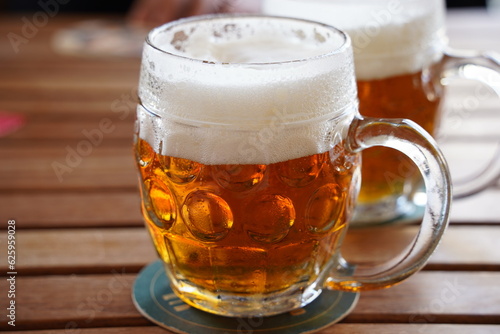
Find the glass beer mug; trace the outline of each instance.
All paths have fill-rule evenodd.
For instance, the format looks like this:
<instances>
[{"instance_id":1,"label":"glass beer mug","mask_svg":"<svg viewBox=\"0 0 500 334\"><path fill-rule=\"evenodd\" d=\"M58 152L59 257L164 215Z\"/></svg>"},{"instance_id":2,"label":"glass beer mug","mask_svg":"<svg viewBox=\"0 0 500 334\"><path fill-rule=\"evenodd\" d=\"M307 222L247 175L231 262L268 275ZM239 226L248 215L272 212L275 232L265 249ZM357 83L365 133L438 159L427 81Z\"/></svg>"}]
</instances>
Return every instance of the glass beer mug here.
<instances>
[{"instance_id":1,"label":"glass beer mug","mask_svg":"<svg viewBox=\"0 0 500 334\"><path fill-rule=\"evenodd\" d=\"M310 19L338 27L350 35L353 44L360 113L365 116L406 118L415 121L431 134L436 135L440 122L444 91L443 80L459 77L480 80L487 84L500 95L499 81L500 59L491 54L461 53L447 48L447 39L445 33L445 8L443 0L263 0L262 11L267 14ZM390 221L405 215L412 216L416 211L422 183L417 167L405 156L393 150L375 148L363 151L362 184L355 216L355 223L377 223ZM478 192L490 185L500 174L500 151L482 173L461 181L454 182L454 198L464 197Z\"/></svg>"},{"instance_id":2,"label":"glass beer mug","mask_svg":"<svg viewBox=\"0 0 500 334\"><path fill-rule=\"evenodd\" d=\"M346 34L330 26L298 19L256 16L203 16L172 22L151 31L145 44L140 78L135 151L140 177L143 216L174 291L186 303L212 313L228 316L250 316L278 314L306 305L316 298L324 288L357 291L388 287L397 283L414 273L423 266L438 243L447 224L450 202L449 174L444 160L432 138L412 121L365 118L359 114L351 44ZM422 171L427 189L428 203L419 235L402 259L374 268L360 268L353 273L338 251L353 212L359 187L361 163L360 151L378 145L391 147L405 153Z\"/></svg>"}]
</instances>

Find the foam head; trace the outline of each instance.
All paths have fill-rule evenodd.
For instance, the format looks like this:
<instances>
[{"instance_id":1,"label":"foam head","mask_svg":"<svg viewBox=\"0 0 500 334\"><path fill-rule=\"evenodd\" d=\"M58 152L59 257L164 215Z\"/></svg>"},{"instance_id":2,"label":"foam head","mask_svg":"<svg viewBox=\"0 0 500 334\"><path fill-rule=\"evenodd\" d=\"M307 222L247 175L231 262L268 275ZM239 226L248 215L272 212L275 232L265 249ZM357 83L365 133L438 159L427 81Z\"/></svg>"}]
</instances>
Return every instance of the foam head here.
<instances>
[{"instance_id":1,"label":"foam head","mask_svg":"<svg viewBox=\"0 0 500 334\"><path fill-rule=\"evenodd\" d=\"M263 11L268 14L310 19L332 25L347 32L351 37L355 56L356 74L357 78L361 80L381 79L386 77L417 72L430 61L439 59L446 42L444 31L444 4L442 0L355 0L351 1L339 0L263 0Z\"/></svg>"},{"instance_id":2,"label":"foam head","mask_svg":"<svg viewBox=\"0 0 500 334\"><path fill-rule=\"evenodd\" d=\"M166 155L181 157L209 164L222 163L272 163L326 151L325 143L318 144L318 138L324 129L317 125L326 119L338 117L355 108L356 92L350 40L342 32L320 24L301 20L252 16L209 16L178 21L155 29L149 35L143 55L139 93L142 105L139 112L140 136ZM268 132L267 138L256 144L254 138ZM284 127L302 128L295 132L283 131ZM307 129L315 123L316 130ZM250 147L257 148L252 155Z\"/></svg>"}]
</instances>

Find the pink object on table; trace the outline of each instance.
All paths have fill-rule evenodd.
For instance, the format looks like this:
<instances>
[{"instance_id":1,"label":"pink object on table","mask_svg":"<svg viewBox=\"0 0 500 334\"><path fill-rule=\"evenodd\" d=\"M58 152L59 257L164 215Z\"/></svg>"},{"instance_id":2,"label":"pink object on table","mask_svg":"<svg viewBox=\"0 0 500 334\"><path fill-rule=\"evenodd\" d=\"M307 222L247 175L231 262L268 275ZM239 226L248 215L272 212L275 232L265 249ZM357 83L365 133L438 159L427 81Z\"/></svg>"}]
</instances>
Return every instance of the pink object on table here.
<instances>
[{"instance_id":1,"label":"pink object on table","mask_svg":"<svg viewBox=\"0 0 500 334\"><path fill-rule=\"evenodd\" d=\"M25 123L25 119L24 116L8 112L0 111L0 137L4 137L16 131L22 127Z\"/></svg>"}]
</instances>

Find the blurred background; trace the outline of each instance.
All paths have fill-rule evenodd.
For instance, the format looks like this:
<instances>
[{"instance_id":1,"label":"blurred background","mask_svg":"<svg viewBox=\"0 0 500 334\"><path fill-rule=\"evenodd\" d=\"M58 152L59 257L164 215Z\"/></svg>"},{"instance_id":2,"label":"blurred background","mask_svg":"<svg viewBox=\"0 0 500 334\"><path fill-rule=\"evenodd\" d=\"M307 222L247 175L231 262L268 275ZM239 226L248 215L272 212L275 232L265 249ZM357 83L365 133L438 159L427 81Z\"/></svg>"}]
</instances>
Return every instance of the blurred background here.
<instances>
[{"instance_id":1,"label":"blurred background","mask_svg":"<svg viewBox=\"0 0 500 334\"><path fill-rule=\"evenodd\" d=\"M129 9L134 1L135 0L108 0L104 1L100 0L60 0L59 3L65 5L61 7L61 11L70 12L89 12L112 13L126 13ZM48 3L52 0L0 0L0 8L5 11L35 11L40 9L40 2ZM464 7L480 7L493 6L494 3L499 1L491 0L447 0L447 5L449 8Z\"/></svg>"},{"instance_id":2,"label":"blurred background","mask_svg":"<svg viewBox=\"0 0 500 334\"><path fill-rule=\"evenodd\" d=\"M125 13L130 7L134 0L104 0L106 1L98 0L60 0L56 2L64 6L60 6L60 11L71 12L89 12L112 13ZM6 11L19 12L40 10L40 6L39 2L44 3L50 3L50 0L0 0L0 8Z\"/></svg>"}]
</instances>

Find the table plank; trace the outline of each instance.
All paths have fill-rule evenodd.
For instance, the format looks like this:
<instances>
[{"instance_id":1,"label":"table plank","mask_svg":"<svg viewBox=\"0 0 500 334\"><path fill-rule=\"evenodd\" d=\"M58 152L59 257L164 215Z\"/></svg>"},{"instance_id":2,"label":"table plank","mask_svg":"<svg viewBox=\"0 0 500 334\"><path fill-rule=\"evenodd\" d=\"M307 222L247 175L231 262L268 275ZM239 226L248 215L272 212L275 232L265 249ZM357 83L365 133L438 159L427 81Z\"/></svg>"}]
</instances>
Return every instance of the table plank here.
<instances>
[{"instance_id":1,"label":"table plank","mask_svg":"<svg viewBox=\"0 0 500 334\"><path fill-rule=\"evenodd\" d=\"M72 120L76 122L83 119L96 119L113 116L113 105L120 110L119 117L125 117L129 119L135 118L135 109L136 105L134 97L134 91L123 90L111 99L108 92L103 99L90 99L80 96L74 99L69 99L63 100L60 98L56 100L52 99L48 99L42 102L38 99L32 100L27 99L17 100L9 98L9 100L2 99L1 105L3 110L21 114L33 121L57 119L61 119ZM122 116L123 114L122 110L125 110L126 116Z\"/></svg>"},{"instance_id":2,"label":"table plank","mask_svg":"<svg viewBox=\"0 0 500 334\"><path fill-rule=\"evenodd\" d=\"M22 275L43 275L89 273L108 273L114 270L126 269L127 272L137 272L143 267L157 258L152 242L144 227L136 228L88 229L89 228L46 230L34 230L18 231L16 237L16 246L18 257L16 268ZM2 232L0 236L1 245L6 243L7 234ZM7 272L7 264L0 263L0 272Z\"/></svg>"},{"instance_id":3,"label":"table plank","mask_svg":"<svg viewBox=\"0 0 500 334\"><path fill-rule=\"evenodd\" d=\"M362 293L359 303L343 322L420 324L425 323L465 323L500 324L500 272L420 272L403 283L390 289L366 292ZM16 313L16 329L63 329L69 326L77 328L91 327L128 326L147 325L148 321L140 315L133 305L130 295L130 290L136 276L122 271L115 271L105 275L23 277L18 276L16 280L16 304L20 306ZM3 278L0 282L0 290L5 291L7 281ZM5 310L7 299L0 299L0 308ZM9 329L8 325L1 323L0 329ZM51 300L50 307L46 303Z\"/></svg>"},{"instance_id":4,"label":"table plank","mask_svg":"<svg viewBox=\"0 0 500 334\"><path fill-rule=\"evenodd\" d=\"M137 272L140 268L157 259L151 240L145 228L141 226L136 228L106 228L94 229L84 228L44 230L17 230L17 247L19 258L16 265L19 271L25 275L47 275L85 273L89 274L104 273L124 268L129 272ZM427 270L441 270L500 271L500 249L497 245L500 238L500 226L451 226L446 233L440 245L425 268ZM363 264L372 264L387 260L404 249L414 236L417 230L416 226L385 227L354 229L347 234L342 250L345 257L350 261ZM7 233L3 231L0 235L0 244L6 244ZM0 272L7 272L7 263L0 263ZM17 219L16 228L23 223Z\"/></svg>"},{"instance_id":5,"label":"table plank","mask_svg":"<svg viewBox=\"0 0 500 334\"><path fill-rule=\"evenodd\" d=\"M133 157L132 142L127 146L110 147L103 144L95 145L86 138L69 144L63 143L58 147L39 147L35 146L23 149L15 148L3 148L0 152L0 158L3 162L0 167L0 190L5 191L26 190L30 189L43 190L66 189L103 189L116 187L120 188L137 189L137 174ZM103 143L106 140L104 135Z\"/></svg>"},{"instance_id":6,"label":"table plank","mask_svg":"<svg viewBox=\"0 0 500 334\"><path fill-rule=\"evenodd\" d=\"M108 227L119 226L144 226L140 212L140 198L137 188L130 191L109 191L97 190L93 192L60 192L0 193L0 217L7 219L16 219L18 229L35 228L54 228L83 227L88 228L104 226Z\"/></svg>"},{"instance_id":7,"label":"table plank","mask_svg":"<svg viewBox=\"0 0 500 334\"><path fill-rule=\"evenodd\" d=\"M391 322L428 323L436 322L443 323L452 323L458 321L465 323L500 323L500 278L500 272L444 272L422 271L401 284L386 290L372 291L363 293L355 310L350 317L352 321L360 321L367 318L380 320L391 319ZM384 308L377 304L384 301Z\"/></svg>"},{"instance_id":8,"label":"table plank","mask_svg":"<svg viewBox=\"0 0 500 334\"><path fill-rule=\"evenodd\" d=\"M64 142L64 140L86 140L90 136L97 142L98 140L123 139L123 147L131 144L134 132L134 122L131 120L114 120L117 116L110 113L109 117L104 117L92 120L88 120L82 119L78 121L68 121L64 120L60 121L54 119L39 121L35 122L28 118L24 127L10 136L8 141L19 140L30 140L26 145L33 144L33 141L46 140L56 140L59 142ZM104 134L100 129L102 122L106 122L106 119L113 120L112 128L109 132ZM96 131L100 131L102 136Z\"/></svg>"},{"instance_id":9,"label":"table plank","mask_svg":"<svg viewBox=\"0 0 500 334\"><path fill-rule=\"evenodd\" d=\"M495 188L491 188L469 197L455 200L451 212L451 221L455 223L498 223L500 219L500 188L497 181Z\"/></svg>"},{"instance_id":10,"label":"table plank","mask_svg":"<svg viewBox=\"0 0 500 334\"><path fill-rule=\"evenodd\" d=\"M446 22L447 34L449 38L451 47L463 49L480 50L492 50L500 52L500 42L498 39L498 32L500 28L499 20L497 18L499 14L489 13L483 9L455 9L447 11Z\"/></svg>"},{"instance_id":11,"label":"table plank","mask_svg":"<svg viewBox=\"0 0 500 334\"><path fill-rule=\"evenodd\" d=\"M440 244L424 269L429 270L500 270L500 247L498 247L498 241L500 237L500 226L471 226L451 225L446 231ZM418 229L418 226L388 226L352 229L348 233L343 245L342 251L346 259L355 263L370 264L377 263L391 259L395 255L404 250L414 237Z\"/></svg>"}]
</instances>

